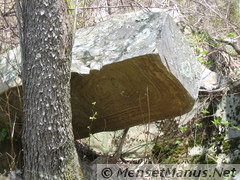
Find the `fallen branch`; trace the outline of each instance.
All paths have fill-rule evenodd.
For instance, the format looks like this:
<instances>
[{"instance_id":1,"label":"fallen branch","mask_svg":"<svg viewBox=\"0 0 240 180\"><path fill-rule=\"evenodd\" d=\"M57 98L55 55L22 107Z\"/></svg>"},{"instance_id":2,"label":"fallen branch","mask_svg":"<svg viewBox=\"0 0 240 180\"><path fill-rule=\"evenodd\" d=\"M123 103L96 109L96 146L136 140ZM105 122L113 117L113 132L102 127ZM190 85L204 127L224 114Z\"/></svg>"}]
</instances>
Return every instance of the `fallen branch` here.
<instances>
[{"instance_id":1,"label":"fallen branch","mask_svg":"<svg viewBox=\"0 0 240 180\"><path fill-rule=\"evenodd\" d=\"M235 51L236 51L239 56L240 54L240 48L238 44L238 41L237 40L229 39L219 39L215 38L213 39L219 42L224 43L225 43L233 47ZM239 36L238 38L240 38Z\"/></svg>"}]
</instances>

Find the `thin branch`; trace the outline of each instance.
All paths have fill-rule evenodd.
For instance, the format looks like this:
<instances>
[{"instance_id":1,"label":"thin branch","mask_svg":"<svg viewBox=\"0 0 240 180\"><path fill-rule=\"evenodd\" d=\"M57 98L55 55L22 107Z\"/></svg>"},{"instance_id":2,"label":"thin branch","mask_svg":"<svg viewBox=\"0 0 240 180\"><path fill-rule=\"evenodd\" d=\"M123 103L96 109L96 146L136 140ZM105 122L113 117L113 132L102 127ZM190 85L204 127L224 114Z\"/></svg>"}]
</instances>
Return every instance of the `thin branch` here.
<instances>
[{"instance_id":1,"label":"thin branch","mask_svg":"<svg viewBox=\"0 0 240 180\"><path fill-rule=\"evenodd\" d=\"M16 12L14 11L7 11L9 12L2 13L3 18L4 17L6 16L10 16L13 15L14 17Z\"/></svg>"},{"instance_id":2,"label":"thin branch","mask_svg":"<svg viewBox=\"0 0 240 180\"><path fill-rule=\"evenodd\" d=\"M7 26L8 27L9 27L12 33L17 37L18 37L18 34L15 33L12 26L8 23L8 21L4 15L3 17L3 13L0 9L1 17L2 15L3 19L5 22Z\"/></svg>"},{"instance_id":3,"label":"thin branch","mask_svg":"<svg viewBox=\"0 0 240 180\"><path fill-rule=\"evenodd\" d=\"M205 0L204 2L208 5L206 5L201 2L193 0L193 2L194 2L201 5L206 8L208 9L215 14L221 19L225 21L225 23L229 24L235 27L236 28L240 29L240 27L237 25L233 23L227 19L221 16L221 14L220 14L213 9Z\"/></svg>"},{"instance_id":4,"label":"thin branch","mask_svg":"<svg viewBox=\"0 0 240 180\"><path fill-rule=\"evenodd\" d=\"M203 17L204 16L201 16L196 23L193 24L193 26L195 26L202 21Z\"/></svg>"},{"instance_id":5,"label":"thin branch","mask_svg":"<svg viewBox=\"0 0 240 180\"><path fill-rule=\"evenodd\" d=\"M201 92L214 93L222 92L227 89L225 87L221 87L221 88L210 90L200 88L199 91Z\"/></svg>"},{"instance_id":6,"label":"thin branch","mask_svg":"<svg viewBox=\"0 0 240 180\"><path fill-rule=\"evenodd\" d=\"M129 128L126 128L123 132L123 133L119 146L117 150L113 156L114 156L114 159L115 157L117 161L120 157L121 157L123 145L127 136L127 135Z\"/></svg>"},{"instance_id":7,"label":"thin branch","mask_svg":"<svg viewBox=\"0 0 240 180\"><path fill-rule=\"evenodd\" d=\"M240 47L238 46L238 42L236 40L228 39L219 39L215 38L213 39L219 42L225 43L233 47L235 51L236 51L239 56L240 54Z\"/></svg>"}]
</instances>

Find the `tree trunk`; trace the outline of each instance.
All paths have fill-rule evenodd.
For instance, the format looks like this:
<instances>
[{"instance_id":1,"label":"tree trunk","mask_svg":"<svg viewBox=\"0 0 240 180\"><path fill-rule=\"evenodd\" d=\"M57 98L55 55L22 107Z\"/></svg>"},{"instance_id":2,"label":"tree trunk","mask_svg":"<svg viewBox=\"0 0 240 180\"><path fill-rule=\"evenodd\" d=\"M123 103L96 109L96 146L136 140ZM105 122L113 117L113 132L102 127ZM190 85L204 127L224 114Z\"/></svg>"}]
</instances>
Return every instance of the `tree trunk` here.
<instances>
[{"instance_id":1,"label":"tree trunk","mask_svg":"<svg viewBox=\"0 0 240 180\"><path fill-rule=\"evenodd\" d=\"M72 32L67 15L67 5L65 0L24 0L22 17L23 19L23 27L21 44L22 44L23 69L22 73L23 83L24 115L23 136L24 162L24 179L28 180L51 179L62 179L66 180L71 179L79 179L81 172L76 151L74 144L74 139L72 129L72 122L70 98L70 68L71 64Z\"/></svg>"}]
</instances>

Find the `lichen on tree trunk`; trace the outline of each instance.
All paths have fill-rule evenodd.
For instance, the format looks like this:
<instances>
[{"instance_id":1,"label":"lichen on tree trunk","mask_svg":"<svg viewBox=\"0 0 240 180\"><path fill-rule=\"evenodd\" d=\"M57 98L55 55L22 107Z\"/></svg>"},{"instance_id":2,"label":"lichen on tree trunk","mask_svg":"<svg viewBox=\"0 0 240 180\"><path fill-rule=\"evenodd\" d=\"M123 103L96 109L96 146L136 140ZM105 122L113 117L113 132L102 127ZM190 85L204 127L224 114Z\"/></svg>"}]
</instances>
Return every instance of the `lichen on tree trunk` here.
<instances>
[{"instance_id":1,"label":"lichen on tree trunk","mask_svg":"<svg viewBox=\"0 0 240 180\"><path fill-rule=\"evenodd\" d=\"M71 107L70 100L70 77L71 55L72 40L71 39L72 28L70 27L69 20L67 13L67 8L65 0L54 0L50 1L46 0L41 1L35 0L24 0L22 16L23 20L23 26L21 43L22 45L22 54L23 72L22 70L23 86L24 114L23 135L24 163L24 179L78 179L81 171L79 166L78 159L73 140Z\"/></svg>"}]
</instances>

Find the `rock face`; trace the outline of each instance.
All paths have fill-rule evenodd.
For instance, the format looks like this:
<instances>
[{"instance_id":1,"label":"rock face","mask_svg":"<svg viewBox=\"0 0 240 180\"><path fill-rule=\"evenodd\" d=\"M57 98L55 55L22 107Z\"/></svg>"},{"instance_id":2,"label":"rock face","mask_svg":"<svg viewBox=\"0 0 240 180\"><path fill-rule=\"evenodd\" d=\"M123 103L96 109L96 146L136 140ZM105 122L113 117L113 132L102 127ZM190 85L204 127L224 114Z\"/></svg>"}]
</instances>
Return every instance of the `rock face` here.
<instances>
[{"instance_id":1,"label":"rock face","mask_svg":"<svg viewBox=\"0 0 240 180\"><path fill-rule=\"evenodd\" d=\"M21 79L20 77L21 71L20 67L21 69L20 63L21 65L21 58L20 49L18 46L18 48L11 50L0 57L0 95L4 93L6 91L10 89L21 85Z\"/></svg>"},{"instance_id":2,"label":"rock face","mask_svg":"<svg viewBox=\"0 0 240 180\"><path fill-rule=\"evenodd\" d=\"M198 95L200 77L202 71L200 65L195 59L193 53L170 16L163 12L149 13L138 12L135 13L113 16L110 20L100 23L95 26L77 30L75 42L73 49L72 74L71 85L71 96L74 134L76 138L86 137L93 133L104 131L108 131L117 130L162 119L170 118L181 115L191 110ZM12 77L14 69L12 71L4 71L0 83L0 88L5 84L10 84L17 80L17 74ZM22 85L18 82L0 89L0 94L14 87ZM3 67L7 66L2 57L0 60ZM14 102L14 98L12 98L12 105L16 106ZM12 78L8 78L7 73L10 73ZM22 106L18 101L17 106ZM1 119L1 123L6 120ZM1 114L6 113L2 111Z\"/></svg>"},{"instance_id":3,"label":"rock face","mask_svg":"<svg viewBox=\"0 0 240 180\"><path fill-rule=\"evenodd\" d=\"M231 94L227 95L222 97L221 101L216 106L216 111L215 116L221 118L222 121L225 122L227 121L231 123L233 125L227 131L227 133L225 137L225 139L229 139L240 138L240 130L237 130L240 129L240 97L239 93L234 94L234 93ZM234 126L238 128L233 128Z\"/></svg>"}]
</instances>

